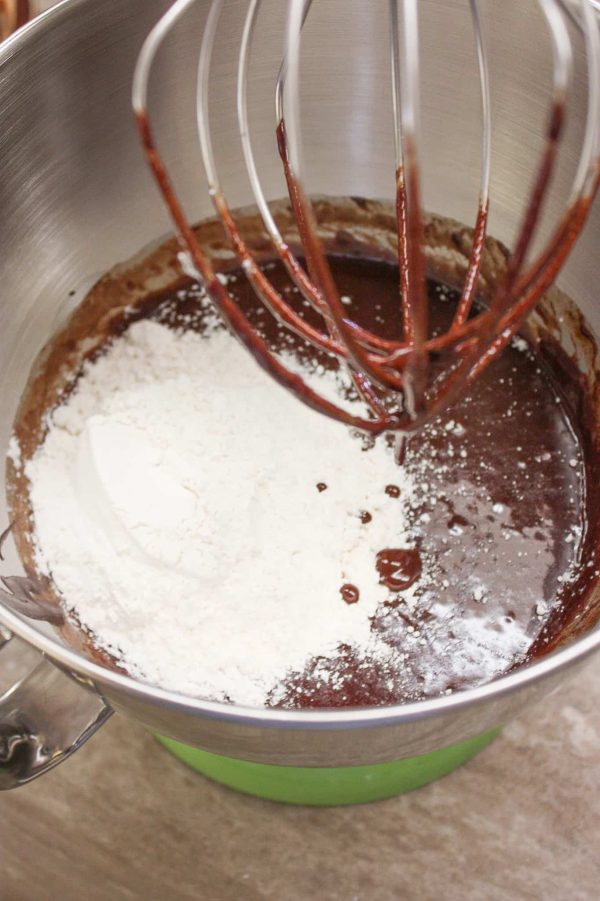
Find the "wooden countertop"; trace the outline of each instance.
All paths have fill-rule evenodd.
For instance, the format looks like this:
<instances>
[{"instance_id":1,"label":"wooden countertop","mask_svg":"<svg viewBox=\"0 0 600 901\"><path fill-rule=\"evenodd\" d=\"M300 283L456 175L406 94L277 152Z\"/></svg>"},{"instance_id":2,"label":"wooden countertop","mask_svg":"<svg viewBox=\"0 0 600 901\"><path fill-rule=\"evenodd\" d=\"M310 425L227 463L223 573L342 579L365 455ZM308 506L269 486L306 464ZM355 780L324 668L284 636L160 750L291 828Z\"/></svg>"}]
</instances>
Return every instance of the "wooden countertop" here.
<instances>
[{"instance_id":1,"label":"wooden countertop","mask_svg":"<svg viewBox=\"0 0 600 901\"><path fill-rule=\"evenodd\" d=\"M595 901L600 895L600 659L595 659L580 676L510 726L498 740L465 767L437 783L404 797L360 807L320 809L285 806L240 795L204 779L170 756L140 727L116 716L75 756L39 781L0 797L0 901L119 901L123 899L230 901L400 901L455 901L509 899L513 901Z\"/></svg>"}]
</instances>

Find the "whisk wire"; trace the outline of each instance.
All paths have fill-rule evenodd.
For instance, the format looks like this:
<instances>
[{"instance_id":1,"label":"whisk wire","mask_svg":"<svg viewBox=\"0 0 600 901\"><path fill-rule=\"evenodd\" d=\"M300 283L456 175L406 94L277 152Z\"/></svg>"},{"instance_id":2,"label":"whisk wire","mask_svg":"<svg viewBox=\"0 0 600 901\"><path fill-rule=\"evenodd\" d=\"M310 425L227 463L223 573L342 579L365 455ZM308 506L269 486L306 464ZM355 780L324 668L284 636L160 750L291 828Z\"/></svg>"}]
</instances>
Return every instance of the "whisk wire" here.
<instances>
[{"instance_id":1,"label":"whisk wire","mask_svg":"<svg viewBox=\"0 0 600 901\"><path fill-rule=\"evenodd\" d=\"M427 352L424 345L427 339L427 308L422 245L423 237L420 197L420 175L418 167L419 97L420 88L419 67L419 29L417 4L412 0L401 3L402 15L399 14L398 0L389 0L389 8L394 130L396 157L396 208L400 273L400 293L404 335L404 341L413 348L404 372L405 406L413 419L422 403L427 366Z\"/></svg>"},{"instance_id":2,"label":"whisk wire","mask_svg":"<svg viewBox=\"0 0 600 901\"><path fill-rule=\"evenodd\" d=\"M412 431L440 412L502 350L559 272L583 226L600 182L600 38L593 0L537 0L549 31L553 56L553 86L544 145L527 204L504 274L486 310L473 312L487 231L492 131L488 58L477 0L468 0L474 29L482 115L481 168L478 211L461 295L449 331L429 337L425 273L419 156L419 119L420 101L418 0L388 0L396 174L396 206L403 338L399 342L374 333L354 323L341 302L303 177L300 99L300 63L303 27L314 0L288 0L283 58L275 85L276 137L306 269L284 238L266 201L254 154L248 110L248 86L252 44L262 0L250 0L243 25L237 80L237 111L242 152L257 207L272 245L301 294L320 315L325 330L313 326L277 291L238 229L219 178L212 140L209 97L212 52L225 0L212 0L202 38L197 77L197 120L199 141L211 199L234 251L260 300L282 324L319 349L346 363L355 386L370 413L359 417L321 396L288 368L257 333L218 277L189 224L155 143L147 110L148 85L154 58L165 37L196 0L176 0L150 33L140 53L133 80L133 105L145 152L187 253L188 270L201 279L227 324L269 374L316 410L365 431ZM572 46L566 22L567 16L583 34L587 62L588 104L582 151L567 209L537 256L525 266L554 169L563 126L572 61ZM429 355L435 353L446 362L441 373L429 378ZM571 9L578 2L578 15Z\"/></svg>"},{"instance_id":3,"label":"whisk wire","mask_svg":"<svg viewBox=\"0 0 600 901\"><path fill-rule=\"evenodd\" d=\"M262 367L277 382L298 396L306 405L351 427L377 433L387 428L391 418L367 418L356 415L324 398L297 375L284 366L271 351L266 342L256 331L218 278L210 261L202 249L189 223L156 145L147 110L147 98L150 73L156 54L170 30L196 0L176 0L176 2L154 27L145 41L137 61L132 88L132 103L141 140L147 159L172 218L180 239L189 256L183 260L186 270L202 282L226 324Z\"/></svg>"},{"instance_id":4,"label":"whisk wire","mask_svg":"<svg viewBox=\"0 0 600 901\"><path fill-rule=\"evenodd\" d=\"M451 328L451 332L467 320L474 302L486 237L489 212L489 194L491 166L492 117L488 59L486 45L483 37L482 24L477 0L470 0L471 15L475 39L480 88L482 131L480 188L476 221L473 233L472 249L465 277L464 287L457 305Z\"/></svg>"}]
</instances>

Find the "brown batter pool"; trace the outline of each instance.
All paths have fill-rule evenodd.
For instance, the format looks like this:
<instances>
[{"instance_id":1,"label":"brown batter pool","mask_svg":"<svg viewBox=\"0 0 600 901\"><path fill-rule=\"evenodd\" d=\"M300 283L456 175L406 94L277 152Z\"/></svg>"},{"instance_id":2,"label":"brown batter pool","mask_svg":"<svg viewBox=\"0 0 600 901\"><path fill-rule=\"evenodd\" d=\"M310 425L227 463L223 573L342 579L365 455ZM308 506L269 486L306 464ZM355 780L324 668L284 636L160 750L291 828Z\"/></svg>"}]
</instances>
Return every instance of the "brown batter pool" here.
<instances>
[{"instance_id":1,"label":"brown batter pool","mask_svg":"<svg viewBox=\"0 0 600 901\"><path fill-rule=\"evenodd\" d=\"M443 417L409 440L403 464L414 473L420 499L413 513L419 552L394 547L382 548L375 565L390 594L371 623L373 628L390 650L376 661L357 657L351 647L341 647L336 657L312 659L303 672L285 674L269 695L270 705L300 707L390 704L425 698L481 684L542 652L558 638L565 615L580 597L581 559L586 527L586 468L584 443L553 368L519 339L482 376L471 391ZM374 330L399 337L398 270L393 264L368 259L333 257L333 273L353 319ZM156 295L130 317L150 316L173 327L202 328L202 315L196 288L182 285L176 294ZM279 326L258 304L242 271L233 270L229 288L259 330L277 348L293 349L301 356L315 357L315 352ZM457 296L450 288L429 282L432 327L440 332L449 326ZM269 276L285 295L294 299L307 317L312 316L277 262L266 263ZM402 590L414 582L424 559L435 561L432 578L420 580L416 603L405 604ZM340 603L361 603L355 585L340 585ZM314 512L318 519L319 496L327 486L315 478ZM382 484L381 490L395 497L398 486ZM338 364L322 354L318 361L330 367ZM367 528L370 511L359 512ZM368 453L369 439L358 436Z\"/></svg>"},{"instance_id":2,"label":"brown batter pool","mask_svg":"<svg viewBox=\"0 0 600 901\"><path fill-rule=\"evenodd\" d=\"M482 684L553 649L574 629L598 576L599 466L590 431L588 401L573 367L552 342L533 348L520 337L489 367L465 396L438 420L407 441L404 462L418 487L413 516L416 551L396 546L392 537L373 563L389 593L372 620L372 631L380 643L376 658L358 657L352 647L340 646L335 656L310 660L302 672L283 673L266 698L267 705L297 708L380 705L428 698ZM352 245L349 252L330 256L335 279L353 320L378 333L400 338L397 265ZM109 321L103 341L120 332L136 319L148 316L174 328L204 328L198 287L184 277L168 290L144 297ZM232 276L228 288L273 346L315 358L315 352L279 326L259 304L241 270L223 267ZM458 295L447 285L429 280L431 327L437 332L448 328ZM276 261L263 262L272 281L310 321L318 322ZM340 583L338 603L361 604L357 586ZM315 473L313 506L316 522L327 484ZM33 419L26 402L18 425L22 442ZM417 590L409 604L402 592L417 580ZM399 496L398 485L380 485L391 498ZM375 513L357 510L366 529ZM57 371L57 359L49 354L44 365ZM322 364L335 368L336 360L317 354ZM357 435L368 454L370 439Z\"/></svg>"}]
</instances>

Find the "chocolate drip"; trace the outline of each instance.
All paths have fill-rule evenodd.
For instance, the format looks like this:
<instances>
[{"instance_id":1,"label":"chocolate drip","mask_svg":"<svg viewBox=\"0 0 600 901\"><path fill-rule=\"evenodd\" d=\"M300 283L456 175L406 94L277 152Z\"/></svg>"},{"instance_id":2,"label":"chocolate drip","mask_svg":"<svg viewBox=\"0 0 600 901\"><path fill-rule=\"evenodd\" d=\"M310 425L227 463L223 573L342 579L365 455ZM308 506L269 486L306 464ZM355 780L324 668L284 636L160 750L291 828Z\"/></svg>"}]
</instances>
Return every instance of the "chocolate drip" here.
<instances>
[{"instance_id":1,"label":"chocolate drip","mask_svg":"<svg viewBox=\"0 0 600 901\"><path fill-rule=\"evenodd\" d=\"M341 646L336 653L310 660L302 672L282 673L269 702L286 706L327 706L392 703L420 699L480 684L553 648L577 619L596 582L600 476L595 439L586 440L592 418L575 369L567 366L555 347L542 342L540 353L509 346L448 414L405 441L405 465L415 487L408 500L416 538L390 533L380 545L390 567L395 551L409 552L416 543L423 562L421 574L406 593L406 561L379 586L374 558L372 587L347 569L348 587L360 582L360 604L366 608L375 589L381 599L372 616L371 628L376 655ZM359 328L369 330L382 323L389 343L402 341L402 324L398 316L398 266L373 259L368 247L359 258L330 255L329 262L340 292L353 298L346 311ZM338 364L328 353L315 351L264 311L243 271L231 264L226 272L236 277L227 285L234 304L269 351L283 350L330 370ZM173 292L153 297L128 314L127 322L146 315L174 328L203 328L203 306L196 287L184 281ZM450 333L461 296L444 285L428 284L432 342ZM320 313L304 307L301 293L294 291L281 262L264 259L272 285L316 329ZM28 615L48 615L31 583L10 583L13 600ZM306 493L318 524L319 509L329 498L319 496L318 467ZM337 583L328 602L341 604ZM372 488L385 503L383 484ZM366 532L378 524L359 526L355 518L353 526ZM115 333L127 326L114 318ZM569 581L558 582L564 572L572 574ZM472 316L486 315L475 307ZM468 330L471 318L460 329Z\"/></svg>"},{"instance_id":2,"label":"chocolate drip","mask_svg":"<svg viewBox=\"0 0 600 901\"><path fill-rule=\"evenodd\" d=\"M339 589L342 597L346 604L351 605L357 603L359 599L360 595L359 589L354 585L350 583L346 583Z\"/></svg>"},{"instance_id":3,"label":"chocolate drip","mask_svg":"<svg viewBox=\"0 0 600 901\"><path fill-rule=\"evenodd\" d=\"M480 202L464 288L453 320L445 335L431 336L424 275L423 234L417 154L410 135L404 136L405 167L396 171L399 256L404 335L394 343L366 330L347 316L320 239L313 208L290 166L284 121L278 123L276 135L291 204L306 261L308 276L285 243L278 242L275 248L290 275L321 318L320 328L311 326L284 299L261 270L241 236L221 190L213 190L213 201L233 248L258 297L286 326L320 350L329 350L348 363L353 383L370 410L370 417L357 417L318 394L274 356L220 283L185 216L156 147L146 110L136 112L139 133L150 165L180 235L210 295L228 325L269 374L309 406L340 421L372 433L386 431L414 432L459 398L462 391L497 357L558 273L581 230L600 181L600 170L591 193L573 202L548 245L524 277L521 272L551 175L564 117L563 102L553 104L546 136L545 148L513 254L509 258L506 276L497 289L489 310L468 318L473 304L485 239L487 219L487 197ZM433 348L445 351L443 375L429 364Z\"/></svg>"},{"instance_id":4,"label":"chocolate drip","mask_svg":"<svg viewBox=\"0 0 600 901\"><path fill-rule=\"evenodd\" d=\"M421 558L418 550L409 548L389 548L378 552L376 559L376 568L379 574L381 583L394 592L405 590L411 586L419 577L421 573Z\"/></svg>"}]
</instances>

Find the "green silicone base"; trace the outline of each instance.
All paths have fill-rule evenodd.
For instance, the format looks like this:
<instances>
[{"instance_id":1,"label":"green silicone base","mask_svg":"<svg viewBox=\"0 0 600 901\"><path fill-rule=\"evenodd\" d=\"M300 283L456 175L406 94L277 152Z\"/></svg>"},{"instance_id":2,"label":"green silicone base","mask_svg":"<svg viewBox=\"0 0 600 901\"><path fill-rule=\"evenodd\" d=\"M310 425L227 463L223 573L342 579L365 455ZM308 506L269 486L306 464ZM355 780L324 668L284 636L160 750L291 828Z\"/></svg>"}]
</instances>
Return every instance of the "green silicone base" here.
<instances>
[{"instance_id":1,"label":"green silicone base","mask_svg":"<svg viewBox=\"0 0 600 901\"><path fill-rule=\"evenodd\" d=\"M470 759L492 741L500 731L500 727L476 737L420 756L379 764L331 768L299 767L268 765L217 755L183 744L162 736L155 736L168 750L192 768L215 781L241 792L280 802L320 806L332 806L356 804L381 800L411 791L442 777Z\"/></svg>"}]
</instances>

